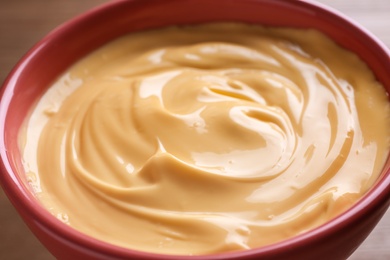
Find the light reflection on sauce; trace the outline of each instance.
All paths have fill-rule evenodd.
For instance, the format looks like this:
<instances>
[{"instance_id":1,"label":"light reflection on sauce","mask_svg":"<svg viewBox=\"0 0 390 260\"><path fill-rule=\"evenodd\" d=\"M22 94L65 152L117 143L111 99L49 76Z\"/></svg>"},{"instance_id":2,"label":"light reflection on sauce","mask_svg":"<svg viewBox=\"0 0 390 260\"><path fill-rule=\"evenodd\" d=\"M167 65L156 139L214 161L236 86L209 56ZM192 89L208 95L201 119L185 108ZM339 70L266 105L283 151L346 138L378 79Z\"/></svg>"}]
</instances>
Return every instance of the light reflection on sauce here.
<instances>
[{"instance_id":1,"label":"light reflection on sauce","mask_svg":"<svg viewBox=\"0 0 390 260\"><path fill-rule=\"evenodd\" d=\"M27 173L38 198L55 216L75 228L92 236L124 247L159 253L195 255L254 248L279 241L306 231L323 223L349 207L367 191L379 175L389 151L389 104L384 90L364 64L355 55L340 48L320 33L310 30L274 29L238 24L210 24L201 26L173 28L134 34L114 41L78 63L60 78L38 103L20 136Z\"/></svg>"}]
</instances>

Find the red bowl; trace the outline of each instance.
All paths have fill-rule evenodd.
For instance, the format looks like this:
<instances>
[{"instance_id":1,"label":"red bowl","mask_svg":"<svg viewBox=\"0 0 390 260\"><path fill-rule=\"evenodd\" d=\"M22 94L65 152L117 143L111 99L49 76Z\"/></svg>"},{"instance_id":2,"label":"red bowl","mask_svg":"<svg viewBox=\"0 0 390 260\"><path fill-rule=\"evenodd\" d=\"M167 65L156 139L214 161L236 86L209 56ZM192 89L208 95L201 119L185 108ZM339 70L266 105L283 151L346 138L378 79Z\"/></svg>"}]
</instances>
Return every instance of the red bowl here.
<instances>
[{"instance_id":1,"label":"red bowl","mask_svg":"<svg viewBox=\"0 0 390 260\"><path fill-rule=\"evenodd\" d=\"M336 218L317 228L301 235L269 246L238 252L204 256L178 256L160 255L121 248L95 239L79 232L62 223L43 208L34 196L26 181L17 140L19 128L31 107L56 78L72 64L96 48L117 37L134 31L160 27L176 24L192 24L217 21L237 21L267 25L318 29L332 38L340 45L358 54L368 65L390 93L390 59L389 52L375 37L341 14L320 4L297 0L293 1L279 0L243 0L239 1L227 0L127 0L111 2L90 11L68 22L48 35L30 50L15 67L5 82L1 91L0 110L0 127L1 169L0 180L4 190L19 213L32 231L54 256L59 259L223 259L345 259L363 242L390 205L390 162L389 158L379 179L369 192L350 209Z\"/></svg>"}]
</instances>

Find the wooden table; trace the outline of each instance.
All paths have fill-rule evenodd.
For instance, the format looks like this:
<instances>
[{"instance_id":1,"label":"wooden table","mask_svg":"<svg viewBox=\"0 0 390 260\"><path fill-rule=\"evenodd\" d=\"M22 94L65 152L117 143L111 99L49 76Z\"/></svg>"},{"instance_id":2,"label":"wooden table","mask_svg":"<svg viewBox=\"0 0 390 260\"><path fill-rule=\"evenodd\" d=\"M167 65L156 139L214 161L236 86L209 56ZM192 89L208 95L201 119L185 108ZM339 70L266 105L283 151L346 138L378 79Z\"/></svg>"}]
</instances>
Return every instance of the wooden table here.
<instances>
[{"instance_id":1,"label":"wooden table","mask_svg":"<svg viewBox=\"0 0 390 260\"><path fill-rule=\"evenodd\" d=\"M0 83L3 81L13 66L31 46L51 30L66 20L90 8L107 1L101 0L85 0L79 1L59 0L55 1L39 0L0 0ZM19 259L39 260L54 259L29 231L16 213L0 188L0 259L10 260ZM390 1L386 0L317 0L335 8L359 22L383 41L390 48ZM351 256L349 260L383 260L390 259L390 212L389 210L380 223L360 248Z\"/></svg>"}]
</instances>

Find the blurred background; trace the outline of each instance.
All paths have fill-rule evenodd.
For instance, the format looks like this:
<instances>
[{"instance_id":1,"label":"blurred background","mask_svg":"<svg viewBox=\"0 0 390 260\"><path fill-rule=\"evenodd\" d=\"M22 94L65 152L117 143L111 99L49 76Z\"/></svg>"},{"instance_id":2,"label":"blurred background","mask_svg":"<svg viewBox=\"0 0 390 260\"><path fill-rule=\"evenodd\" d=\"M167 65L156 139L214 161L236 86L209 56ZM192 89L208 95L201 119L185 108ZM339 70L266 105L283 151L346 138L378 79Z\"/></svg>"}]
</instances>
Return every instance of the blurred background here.
<instances>
[{"instance_id":1,"label":"blurred background","mask_svg":"<svg viewBox=\"0 0 390 260\"><path fill-rule=\"evenodd\" d=\"M91 8L108 1L100 0L84 0L80 1L72 0L0 0L0 85L5 80L6 76L17 62L33 45L50 31L65 21ZM20 260L24 259L35 260L53 260L54 258L31 233L19 217L0 188L0 259L9 260ZM342 12L362 25L385 43L390 49L390 0L316 0ZM348 260L390 260L390 212L389 210L374 231Z\"/></svg>"}]
</instances>

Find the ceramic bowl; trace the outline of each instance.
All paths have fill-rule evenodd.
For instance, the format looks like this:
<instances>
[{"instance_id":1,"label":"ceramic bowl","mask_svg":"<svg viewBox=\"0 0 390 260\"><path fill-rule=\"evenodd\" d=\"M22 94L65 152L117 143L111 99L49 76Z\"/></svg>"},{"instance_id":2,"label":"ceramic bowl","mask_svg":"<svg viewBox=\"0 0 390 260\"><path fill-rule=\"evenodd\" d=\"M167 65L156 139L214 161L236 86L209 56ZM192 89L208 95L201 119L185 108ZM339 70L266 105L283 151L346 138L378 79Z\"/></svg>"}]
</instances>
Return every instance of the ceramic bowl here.
<instances>
[{"instance_id":1,"label":"ceramic bowl","mask_svg":"<svg viewBox=\"0 0 390 260\"><path fill-rule=\"evenodd\" d=\"M181 259L185 260L216 259L346 259L361 243L369 234L390 205L390 182L389 159L379 179L367 194L352 207L341 215L321 226L306 233L272 245L244 251L207 256L177 256L159 255L125 249L100 241L82 234L56 219L38 203L27 183L21 161L21 157L17 141L18 131L30 108L57 77L72 64L93 50L117 37L135 31L172 25L191 24L219 21L236 21L266 25L318 29L332 38L340 45L358 54L369 66L390 94L390 64L389 51L367 31L341 14L318 3L296 0L292 1L280 0L242 0L238 1L226 0L128 0L109 2L69 21L49 34L32 48L13 69L1 90L0 111L0 142L1 168L0 181L5 192L23 219L35 235L57 259Z\"/></svg>"}]
</instances>

